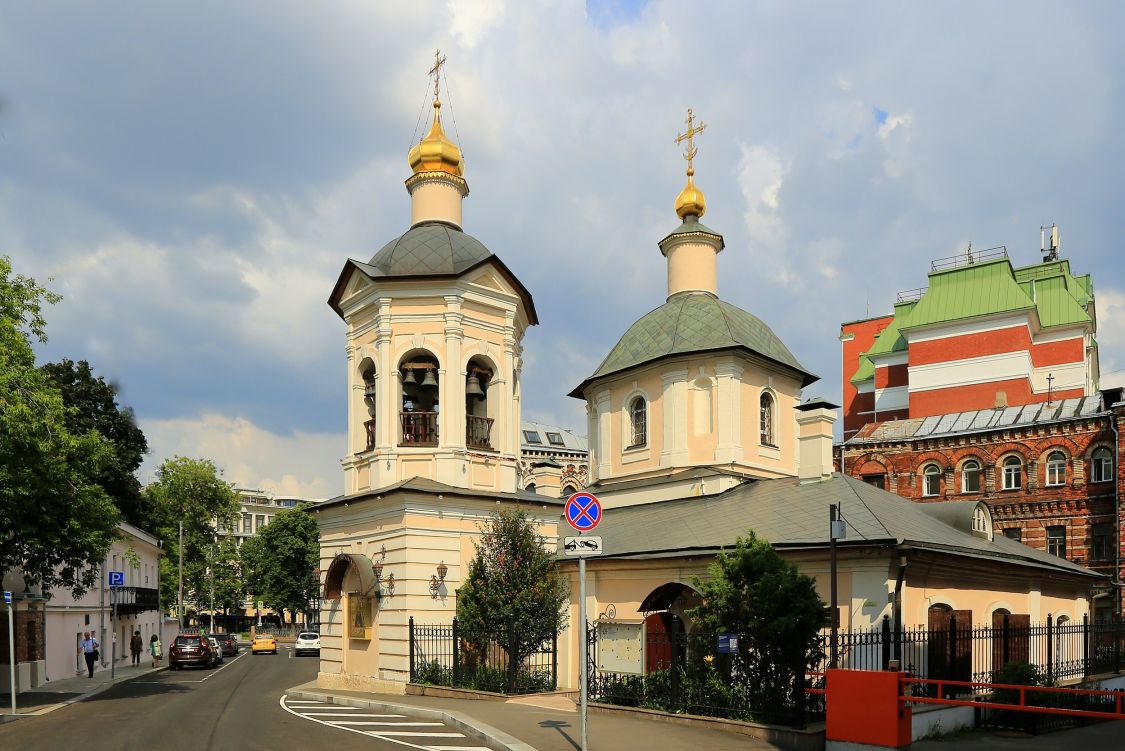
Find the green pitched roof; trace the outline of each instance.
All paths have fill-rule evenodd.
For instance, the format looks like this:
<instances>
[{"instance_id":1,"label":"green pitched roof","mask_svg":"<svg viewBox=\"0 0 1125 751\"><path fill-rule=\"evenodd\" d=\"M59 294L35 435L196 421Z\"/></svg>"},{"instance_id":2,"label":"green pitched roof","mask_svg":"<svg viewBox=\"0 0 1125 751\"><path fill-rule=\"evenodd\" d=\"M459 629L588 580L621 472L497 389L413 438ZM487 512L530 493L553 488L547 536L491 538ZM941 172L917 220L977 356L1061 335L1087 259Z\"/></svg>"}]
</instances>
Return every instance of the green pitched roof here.
<instances>
[{"instance_id":1,"label":"green pitched roof","mask_svg":"<svg viewBox=\"0 0 1125 751\"><path fill-rule=\"evenodd\" d=\"M1090 322L1090 317L1068 287L1067 278L1060 275L1031 281L1032 295L1039 313L1040 323L1044 327Z\"/></svg>"},{"instance_id":2,"label":"green pitched roof","mask_svg":"<svg viewBox=\"0 0 1125 751\"><path fill-rule=\"evenodd\" d=\"M929 289L900 324L900 330L931 324L986 315L1027 309L1033 307L1034 303L1017 282L1007 259L999 259L931 273Z\"/></svg>"},{"instance_id":3,"label":"green pitched roof","mask_svg":"<svg viewBox=\"0 0 1125 751\"><path fill-rule=\"evenodd\" d=\"M768 326L755 316L708 293L674 295L668 302L645 315L630 327L592 375L569 394L582 399L584 388L597 379L669 356L727 349L738 349L751 352L780 364L798 374L804 386L819 379L807 371Z\"/></svg>"},{"instance_id":4,"label":"green pitched roof","mask_svg":"<svg viewBox=\"0 0 1125 751\"><path fill-rule=\"evenodd\" d=\"M859 358L859 367L850 380L853 383L859 383L873 378L875 374L875 366L870 357L906 350L906 343L900 332L901 321L911 312L918 301L914 300L908 302L896 303L894 316L889 324L876 338L871 348Z\"/></svg>"}]
</instances>

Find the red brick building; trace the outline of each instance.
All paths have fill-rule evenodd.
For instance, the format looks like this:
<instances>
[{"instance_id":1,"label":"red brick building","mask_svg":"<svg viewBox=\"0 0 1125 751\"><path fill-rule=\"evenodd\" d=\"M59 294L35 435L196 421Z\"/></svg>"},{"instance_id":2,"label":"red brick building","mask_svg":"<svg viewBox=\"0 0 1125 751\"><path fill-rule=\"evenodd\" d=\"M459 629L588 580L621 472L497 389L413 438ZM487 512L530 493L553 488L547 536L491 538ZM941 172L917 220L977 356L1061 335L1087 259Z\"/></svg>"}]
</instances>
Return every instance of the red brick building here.
<instances>
[{"instance_id":1,"label":"red brick building","mask_svg":"<svg viewBox=\"0 0 1125 751\"><path fill-rule=\"evenodd\" d=\"M1120 500L1125 489L1125 443L1120 437L1125 430L1125 403L1121 389L1110 389L1095 395L1013 407L984 409L866 424L841 446L842 471L917 502L982 499L991 509L995 531L1111 576L1112 583L1094 602L1095 617L1104 619L1121 609L1123 525Z\"/></svg>"},{"instance_id":2,"label":"red brick building","mask_svg":"<svg viewBox=\"0 0 1125 751\"><path fill-rule=\"evenodd\" d=\"M956 410L978 410L1031 404L1097 394L1099 376L1093 287L1090 275L1073 275L1068 260L1057 258L1057 232L1042 262L1020 267L1013 266L1004 247L932 261L928 288L899 293L892 314L844 323L841 327L844 424L844 440L850 439L867 423L941 415Z\"/></svg>"}]
</instances>

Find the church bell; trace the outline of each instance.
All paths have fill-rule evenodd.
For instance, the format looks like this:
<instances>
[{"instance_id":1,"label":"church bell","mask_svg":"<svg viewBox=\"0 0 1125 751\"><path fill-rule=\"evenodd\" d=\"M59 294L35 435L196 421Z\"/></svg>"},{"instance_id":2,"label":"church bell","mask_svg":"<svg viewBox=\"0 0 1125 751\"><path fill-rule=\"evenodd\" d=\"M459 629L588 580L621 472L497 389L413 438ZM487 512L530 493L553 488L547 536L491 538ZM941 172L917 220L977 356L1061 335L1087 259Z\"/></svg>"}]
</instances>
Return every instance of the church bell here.
<instances>
[{"instance_id":1,"label":"church bell","mask_svg":"<svg viewBox=\"0 0 1125 751\"><path fill-rule=\"evenodd\" d=\"M433 389L437 389L438 384L432 369L427 369L423 380L420 384L422 388Z\"/></svg>"},{"instance_id":2,"label":"church bell","mask_svg":"<svg viewBox=\"0 0 1125 751\"><path fill-rule=\"evenodd\" d=\"M481 388L479 380L477 376L474 374L468 377L466 388L466 397L473 397L482 398L486 395Z\"/></svg>"}]
</instances>

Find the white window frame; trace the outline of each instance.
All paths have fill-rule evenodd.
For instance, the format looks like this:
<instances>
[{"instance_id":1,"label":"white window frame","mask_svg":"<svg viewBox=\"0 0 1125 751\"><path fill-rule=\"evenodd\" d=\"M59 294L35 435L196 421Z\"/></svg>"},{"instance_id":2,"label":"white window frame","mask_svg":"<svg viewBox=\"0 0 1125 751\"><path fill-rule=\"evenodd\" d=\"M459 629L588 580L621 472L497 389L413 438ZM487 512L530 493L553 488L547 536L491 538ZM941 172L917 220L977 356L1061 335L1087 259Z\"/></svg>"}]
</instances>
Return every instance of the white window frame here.
<instances>
[{"instance_id":1,"label":"white window frame","mask_svg":"<svg viewBox=\"0 0 1125 751\"><path fill-rule=\"evenodd\" d=\"M981 493L982 465L978 460L972 459L967 461L962 465L961 474L961 479L962 493ZM969 489L967 482L968 469L970 465L975 466L976 482L976 489Z\"/></svg>"},{"instance_id":2,"label":"white window frame","mask_svg":"<svg viewBox=\"0 0 1125 751\"><path fill-rule=\"evenodd\" d=\"M1019 457L1011 456L1005 458L1002 464L1002 490L1018 490L1022 488L1023 462ZM1014 475L1015 483L1011 482Z\"/></svg>"},{"instance_id":3,"label":"white window frame","mask_svg":"<svg viewBox=\"0 0 1125 751\"><path fill-rule=\"evenodd\" d=\"M922 489L924 497L933 497L940 496L941 492L941 477L942 473L939 466L933 463L926 465L923 469L923 480ZM931 490L930 483L930 479L934 479L936 483L935 487Z\"/></svg>"},{"instance_id":4,"label":"white window frame","mask_svg":"<svg viewBox=\"0 0 1125 751\"><path fill-rule=\"evenodd\" d=\"M759 439L762 446L778 447L776 424L776 409L777 401L773 393L767 390L763 390L760 395L759 402ZM768 400L768 406L764 403Z\"/></svg>"},{"instance_id":5,"label":"white window frame","mask_svg":"<svg viewBox=\"0 0 1125 751\"><path fill-rule=\"evenodd\" d=\"M647 437L648 433L648 400L642 395L637 395L630 398L627 409L627 423L629 427L630 442L625 450L642 448L648 445Z\"/></svg>"},{"instance_id":6,"label":"white window frame","mask_svg":"<svg viewBox=\"0 0 1125 751\"><path fill-rule=\"evenodd\" d=\"M1045 480L1046 487L1057 487L1065 485L1066 481L1066 457L1061 451L1053 451L1048 454L1046 465Z\"/></svg>"},{"instance_id":7,"label":"white window frame","mask_svg":"<svg viewBox=\"0 0 1125 751\"><path fill-rule=\"evenodd\" d=\"M1109 448L1103 446L1095 449L1091 457L1091 482L1107 482L1113 480L1113 472L1114 466L1112 453Z\"/></svg>"}]
</instances>

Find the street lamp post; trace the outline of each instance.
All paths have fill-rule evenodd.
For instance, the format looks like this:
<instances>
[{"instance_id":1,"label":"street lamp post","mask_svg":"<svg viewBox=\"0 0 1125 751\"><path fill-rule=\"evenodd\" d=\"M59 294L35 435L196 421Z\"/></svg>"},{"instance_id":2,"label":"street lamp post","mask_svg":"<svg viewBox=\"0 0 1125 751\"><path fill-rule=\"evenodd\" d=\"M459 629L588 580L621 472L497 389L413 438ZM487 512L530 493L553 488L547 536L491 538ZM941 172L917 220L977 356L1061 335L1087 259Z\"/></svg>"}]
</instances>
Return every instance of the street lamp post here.
<instances>
[{"instance_id":1,"label":"street lamp post","mask_svg":"<svg viewBox=\"0 0 1125 751\"><path fill-rule=\"evenodd\" d=\"M179 559L178 605L177 606L178 610L177 614L180 628L184 629L184 611L183 588L183 523L181 519L179 523L179 543L178 547Z\"/></svg>"}]
</instances>

